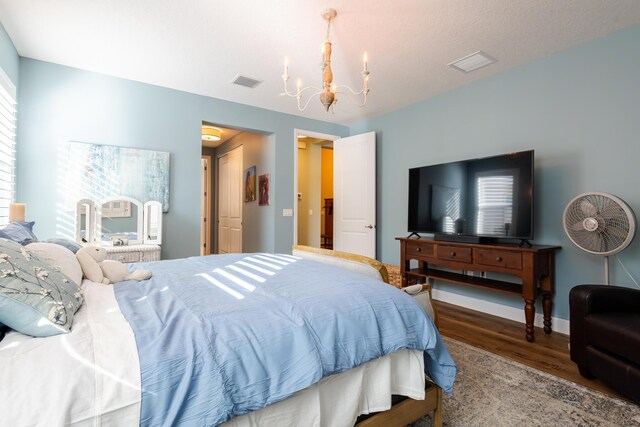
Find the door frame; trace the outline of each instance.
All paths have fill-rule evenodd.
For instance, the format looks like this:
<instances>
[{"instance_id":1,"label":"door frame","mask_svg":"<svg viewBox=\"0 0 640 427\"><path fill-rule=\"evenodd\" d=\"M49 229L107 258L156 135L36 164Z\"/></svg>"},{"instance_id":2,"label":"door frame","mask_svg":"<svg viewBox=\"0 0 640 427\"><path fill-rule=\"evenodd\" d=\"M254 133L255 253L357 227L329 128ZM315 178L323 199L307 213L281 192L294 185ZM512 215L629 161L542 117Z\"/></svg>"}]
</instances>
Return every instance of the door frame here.
<instances>
[{"instance_id":1,"label":"door frame","mask_svg":"<svg viewBox=\"0 0 640 427\"><path fill-rule=\"evenodd\" d=\"M294 134L293 149L294 153L293 172L293 182L294 186L293 197L294 202L293 205L293 228L294 226L293 240L292 244L294 245L298 243L298 204L297 200L298 188L298 141L299 135L303 135L315 138L334 141L343 137L340 136L321 133L294 128Z\"/></svg>"},{"instance_id":2,"label":"door frame","mask_svg":"<svg viewBox=\"0 0 640 427\"><path fill-rule=\"evenodd\" d=\"M201 195L204 200L205 206L205 237L204 242L205 246L204 255L209 255L213 253L213 249L211 245L211 223L212 219L211 216L212 196L211 191L213 178L212 177L213 166L212 161L212 155L201 155L201 159L206 161L207 174L206 175L205 188L201 189ZM202 192L206 193L205 197Z\"/></svg>"}]
</instances>

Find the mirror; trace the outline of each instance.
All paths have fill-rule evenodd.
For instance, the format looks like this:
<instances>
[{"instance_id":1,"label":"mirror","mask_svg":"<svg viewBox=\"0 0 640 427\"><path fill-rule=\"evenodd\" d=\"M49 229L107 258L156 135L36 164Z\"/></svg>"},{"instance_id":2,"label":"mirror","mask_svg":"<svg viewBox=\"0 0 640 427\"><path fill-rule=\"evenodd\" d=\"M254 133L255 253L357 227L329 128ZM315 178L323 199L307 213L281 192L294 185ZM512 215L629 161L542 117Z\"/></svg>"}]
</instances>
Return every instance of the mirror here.
<instances>
[{"instance_id":1,"label":"mirror","mask_svg":"<svg viewBox=\"0 0 640 427\"><path fill-rule=\"evenodd\" d=\"M157 201L150 201L144 204L144 243L151 244L162 244L162 204Z\"/></svg>"},{"instance_id":2,"label":"mirror","mask_svg":"<svg viewBox=\"0 0 640 427\"><path fill-rule=\"evenodd\" d=\"M76 209L76 232L75 237L77 242L80 243L93 242L95 238L94 234L96 217L96 209L95 204L93 201L86 199L82 199L77 202Z\"/></svg>"},{"instance_id":3,"label":"mirror","mask_svg":"<svg viewBox=\"0 0 640 427\"><path fill-rule=\"evenodd\" d=\"M98 213L96 221L97 225L96 229L97 233L96 238L104 244L110 244L114 246L122 246L143 243L143 207L141 203L133 198L122 196L112 198L102 201L98 208Z\"/></svg>"}]
</instances>

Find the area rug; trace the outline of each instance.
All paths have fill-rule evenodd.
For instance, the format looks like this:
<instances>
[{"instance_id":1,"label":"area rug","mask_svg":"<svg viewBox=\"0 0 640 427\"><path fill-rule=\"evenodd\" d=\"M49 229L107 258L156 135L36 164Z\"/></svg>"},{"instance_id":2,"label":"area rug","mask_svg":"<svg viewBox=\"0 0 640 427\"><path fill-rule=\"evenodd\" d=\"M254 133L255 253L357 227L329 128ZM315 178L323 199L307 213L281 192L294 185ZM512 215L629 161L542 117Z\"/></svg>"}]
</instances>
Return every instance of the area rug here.
<instances>
[{"instance_id":1,"label":"area rug","mask_svg":"<svg viewBox=\"0 0 640 427\"><path fill-rule=\"evenodd\" d=\"M640 407L627 402L584 387L571 382L449 338L445 338L447 346L458 366L459 371L452 396L445 395L443 399L443 411L444 425L450 427L465 427L486 426L497 427L536 426L590 426L623 427L640 426ZM430 427L432 423L430 417L426 417L412 424L413 427Z\"/></svg>"}]
</instances>

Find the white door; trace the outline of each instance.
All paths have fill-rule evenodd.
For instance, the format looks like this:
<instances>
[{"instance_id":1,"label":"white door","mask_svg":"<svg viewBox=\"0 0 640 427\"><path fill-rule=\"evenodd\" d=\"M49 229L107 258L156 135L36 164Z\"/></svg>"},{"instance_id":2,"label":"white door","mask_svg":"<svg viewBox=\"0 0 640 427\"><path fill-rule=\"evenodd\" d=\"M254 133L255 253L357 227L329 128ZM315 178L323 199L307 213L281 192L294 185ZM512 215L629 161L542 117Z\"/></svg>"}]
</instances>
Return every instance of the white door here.
<instances>
[{"instance_id":1,"label":"white door","mask_svg":"<svg viewBox=\"0 0 640 427\"><path fill-rule=\"evenodd\" d=\"M242 168L243 150L241 146L221 156L218 160L218 178L218 253L238 253L242 252L242 205L243 201L242 192Z\"/></svg>"},{"instance_id":2,"label":"white door","mask_svg":"<svg viewBox=\"0 0 640 427\"><path fill-rule=\"evenodd\" d=\"M339 139L334 142L334 249L364 255L372 258L376 257L376 174L375 131L363 134Z\"/></svg>"}]
</instances>

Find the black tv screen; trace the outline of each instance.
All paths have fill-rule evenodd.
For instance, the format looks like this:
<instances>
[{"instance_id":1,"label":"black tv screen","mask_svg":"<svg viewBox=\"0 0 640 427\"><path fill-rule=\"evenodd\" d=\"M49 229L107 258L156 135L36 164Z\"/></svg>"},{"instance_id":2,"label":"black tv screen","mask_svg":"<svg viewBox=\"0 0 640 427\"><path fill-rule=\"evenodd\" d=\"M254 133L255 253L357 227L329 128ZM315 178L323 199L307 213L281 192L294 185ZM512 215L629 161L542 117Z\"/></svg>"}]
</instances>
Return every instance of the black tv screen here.
<instances>
[{"instance_id":1,"label":"black tv screen","mask_svg":"<svg viewBox=\"0 0 640 427\"><path fill-rule=\"evenodd\" d=\"M496 238L533 239L533 197L534 175L534 150L489 157L414 168L409 170L408 232L441 234L442 233L471 236L486 236Z\"/></svg>"}]
</instances>

